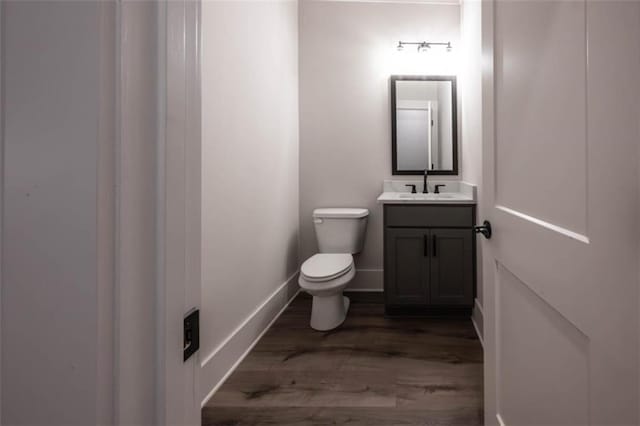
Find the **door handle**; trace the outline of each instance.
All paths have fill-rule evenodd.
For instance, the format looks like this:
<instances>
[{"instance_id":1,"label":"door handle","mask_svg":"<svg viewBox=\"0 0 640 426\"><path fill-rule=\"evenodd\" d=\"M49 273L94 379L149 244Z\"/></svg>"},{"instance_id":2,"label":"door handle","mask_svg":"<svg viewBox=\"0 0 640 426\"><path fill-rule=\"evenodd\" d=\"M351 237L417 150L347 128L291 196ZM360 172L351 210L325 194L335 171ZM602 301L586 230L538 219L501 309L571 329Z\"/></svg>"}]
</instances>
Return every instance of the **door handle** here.
<instances>
[{"instance_id":1,"label":"door handle","mask_svg":"<svg viewBox=\"0 0 640 426\"><path fill-rule=\"evenodd\" d=\"M434 257L435 258L437 254L437 236L435 235L433 235L433 239L432 244L433 242L432 253L432 257Z\"/></svg>"},{"instance_id":2,"label":"door handle","mask_svg":"<svg viewBox=\"0 0 640 426\"><path fill-rule=\"evenodd\" d=\"M424 257L427 257L428 255L428 235L425 234L423 237L423 244L424 242L423 249L423 253Z\"/></svg>"},{"instance_id":3,"label":"door handle","mask_svg":"<svg viewBox=\"0 0 640 426\"><path fill-rule=\"evenodd\" d=\"M485 238L490 239L492 235L492 229L491 225L489 221L485 220L482 225L476 226L474 228L475 233L481 233Z\"/></svg>"}]
</instances>

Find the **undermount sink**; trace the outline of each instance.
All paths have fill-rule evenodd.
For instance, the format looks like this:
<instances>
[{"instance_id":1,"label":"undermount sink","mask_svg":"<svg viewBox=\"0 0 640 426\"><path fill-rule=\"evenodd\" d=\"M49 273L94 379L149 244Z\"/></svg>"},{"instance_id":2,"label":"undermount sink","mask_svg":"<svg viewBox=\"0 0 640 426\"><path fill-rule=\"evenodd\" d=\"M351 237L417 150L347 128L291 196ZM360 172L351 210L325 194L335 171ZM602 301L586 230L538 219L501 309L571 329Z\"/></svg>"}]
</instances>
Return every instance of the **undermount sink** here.
<instances>
[{"instance_id":1,"label":"undermount sink","mask_svg":"<svg viewBox=\"0 0 640 426\"><path fill-rule=\"evenodd\" d=\"M422 193L400 193L398 198L407 199L424 200L428 200L449 199L454 198L454 194L442 193L437 193L439 194L431 193L424 194Z\"/></svg>"}]
</instances>

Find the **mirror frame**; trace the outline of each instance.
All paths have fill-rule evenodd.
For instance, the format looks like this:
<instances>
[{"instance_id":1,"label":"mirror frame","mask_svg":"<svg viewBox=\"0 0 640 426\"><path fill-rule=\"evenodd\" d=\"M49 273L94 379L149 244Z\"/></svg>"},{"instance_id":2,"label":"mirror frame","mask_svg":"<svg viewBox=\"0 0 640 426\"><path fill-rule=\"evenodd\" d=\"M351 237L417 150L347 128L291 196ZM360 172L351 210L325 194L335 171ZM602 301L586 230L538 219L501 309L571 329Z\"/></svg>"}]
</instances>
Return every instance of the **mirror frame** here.
<instances>
[{"instance_id":1,"label":"mirror frame","mask_svg":"<svg viewBox=\"0 0 640 426\"><path fill-rule=\"evenodd\" d=\"M425 75L423 76L397 75L391 75L390 80L391 88L390 92L391 98L391 118L392 140L392 175L423 175L425 170L397 170L397 137L396 132L397 128L396 109L396 81L450 81L452 93L452 142L453 166L452 170L437 170L429 171L428 175L458 175L458 134L457 99L456 76Z\"/></svg>"}]
</instances>

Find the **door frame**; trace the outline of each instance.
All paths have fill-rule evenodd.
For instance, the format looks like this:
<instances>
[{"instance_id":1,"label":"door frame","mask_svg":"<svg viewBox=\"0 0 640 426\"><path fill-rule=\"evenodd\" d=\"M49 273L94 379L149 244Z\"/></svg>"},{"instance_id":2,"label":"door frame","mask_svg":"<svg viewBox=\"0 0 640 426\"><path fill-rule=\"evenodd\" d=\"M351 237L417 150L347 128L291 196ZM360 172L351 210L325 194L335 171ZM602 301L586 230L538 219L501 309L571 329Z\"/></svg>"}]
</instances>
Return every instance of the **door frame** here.
<instances>
[{"instance_id":1,"label":"door frame","mask_svg":"<svg viewBox=\"0 0 640 426\"><path fill-rule=\"evenodd\" d=\"M496 345L495 327L490 326L496 322L495 314L496 310L494 268L491 243L486 239L481 237L482 263L483 309L484 385L484 421L487 426L497 425L505 426L497 412ZM494 170L483 166L489 162L493 164L494 153L495 121L495 93L494 72L495 66L494 43L494 0L483 0L481 4L481 46L483 62L482 67L482 85L481 89L482 119L482 170L484 182L494 182ZM493 196L487 197L493 191L483 191L483 195L480 200L479 217L483 220L491 221L492 209L494 202Z\"/></svg>"},{"instance_id":2,"label":"door frame","mask_svg":"<svg viewBox=\"0 0 640 426\"><path fill-rule=\"evenodd\" d=\"M97 417L101 424L200 424L200 391L196 373L200 367L198 354L184 364L182 358L182 321L186 306L199 307L200 273L200 163L199 35L200 1L177 0L154 2L107 1L103 3L96 21L101 47L97 69L100 75L99 149L97 163L100 184L97 193L100 226L113 224L103 236L107 242L100 249L98 260L107 279L100 283L98 314L105 325L99 327L98 363L102 373L94 379L97 387ZM0 3L0 101L3 102L4 76L3 4ZM4 146L4 116L0 113L0 148ZM4 149L0 149L0 169L2 173ZM0 184L0 210L4 202ZM175 86L167 87L167 82L176 82ZM0 238L0 260L3 246Z\"/></svg>"},{"instance_id":3,"label":"door frame","mask_svg":"<svg viewBox=\"0 0 640 426\"><path fill-rule=\"evenodd\" d=\"M200 392L198 377L200 357L197 352L187 361L183 362L183 318L188 310L200 307L200 145L200 1L178 0L154 2L116 2L116 132L116 272L115 295L114 424L200 425ZM153 224L141 230L140 222ZM129 256L144 251L145 256Z\"/></svg>"},{"instance_id":4,"label":"door frame","mask_svg":"<svg viewBox=\"0 0 640 426\"><path fill-rule=\"evenodd\" d=\"M158 279L157 306L157 346L158 350L156 424L170 424L197 425L201 424L199 375L200 367L200 355L197 351L189 360L183 362L183 318L188 311L200 308L201 274L200 268L201 236L201 181L200 26L200 1L180 0L159 3L159 48L158 63L160 72L159 87L157 178L157 275Z\"/></svg>"}]
</instances>

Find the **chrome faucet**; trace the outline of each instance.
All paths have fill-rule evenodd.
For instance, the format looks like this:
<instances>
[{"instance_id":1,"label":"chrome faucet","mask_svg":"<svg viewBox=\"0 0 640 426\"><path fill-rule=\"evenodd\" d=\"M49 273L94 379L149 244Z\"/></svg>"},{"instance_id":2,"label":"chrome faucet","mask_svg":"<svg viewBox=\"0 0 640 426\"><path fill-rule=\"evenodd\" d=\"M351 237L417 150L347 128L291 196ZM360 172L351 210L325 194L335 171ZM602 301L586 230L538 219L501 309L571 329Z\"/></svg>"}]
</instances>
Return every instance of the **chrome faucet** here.
<instances>
[{"instance_id":1,"label":"chrome faucet","mask_svg":"<svg viewBox=\"0 0 640 426\"><path fill-rule=\"evenodd\" d=\"M426 194L429 193L428 188L428 181L427 183L428 177L428 169L426 169L424 170L423 181L423 189L422 193Z\"/></svg>"}]
</instances>

